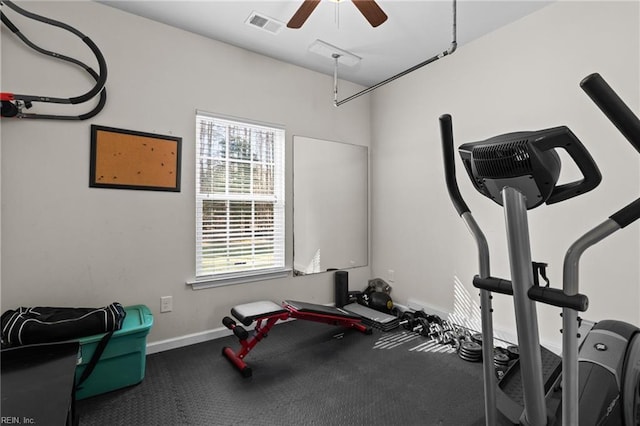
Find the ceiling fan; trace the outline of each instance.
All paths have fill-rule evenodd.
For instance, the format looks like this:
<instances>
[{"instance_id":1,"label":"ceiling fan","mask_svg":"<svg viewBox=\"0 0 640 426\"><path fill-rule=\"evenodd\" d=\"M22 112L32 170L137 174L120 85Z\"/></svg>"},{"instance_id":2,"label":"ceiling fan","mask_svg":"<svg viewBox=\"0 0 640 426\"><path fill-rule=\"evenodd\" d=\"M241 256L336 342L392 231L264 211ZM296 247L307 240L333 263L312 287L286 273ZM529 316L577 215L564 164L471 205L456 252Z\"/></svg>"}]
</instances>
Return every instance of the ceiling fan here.
<instances>
[{"instance_id":1,"label":"ceiling fan","mask_svg":"<svg viewBox=\"0 0 640 426\"><path fill-rule=\"evenodd\" d=\"M362 14L373 27L377 27L387 20L387 16L374 0L351 0ZM304 0L302 4L287 24L288 28L296 29L301 27L309 17L314 10L319 5L320 0Z\"/></svg>"}]
</instances>

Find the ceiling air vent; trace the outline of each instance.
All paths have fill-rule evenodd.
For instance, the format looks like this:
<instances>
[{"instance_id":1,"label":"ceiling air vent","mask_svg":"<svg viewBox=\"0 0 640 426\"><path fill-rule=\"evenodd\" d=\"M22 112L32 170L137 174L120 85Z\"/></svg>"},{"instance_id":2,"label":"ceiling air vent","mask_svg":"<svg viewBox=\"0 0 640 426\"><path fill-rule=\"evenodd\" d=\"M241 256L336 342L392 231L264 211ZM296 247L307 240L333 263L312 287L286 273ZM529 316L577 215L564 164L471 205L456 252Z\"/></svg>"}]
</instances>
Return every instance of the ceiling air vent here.
<instances>
[{"instance_id":1,"label":"ceiling air vent","mask_svg":"<svg viewBox=\"0 0 640 426\"><path fill-rule=\"evenodd\" d=\"M253 11L249 16L245 22L245 23L249 25L263 30L273 34L277 34L284 26L284 23L259 13Z\"/></svg>"}]
</instances>

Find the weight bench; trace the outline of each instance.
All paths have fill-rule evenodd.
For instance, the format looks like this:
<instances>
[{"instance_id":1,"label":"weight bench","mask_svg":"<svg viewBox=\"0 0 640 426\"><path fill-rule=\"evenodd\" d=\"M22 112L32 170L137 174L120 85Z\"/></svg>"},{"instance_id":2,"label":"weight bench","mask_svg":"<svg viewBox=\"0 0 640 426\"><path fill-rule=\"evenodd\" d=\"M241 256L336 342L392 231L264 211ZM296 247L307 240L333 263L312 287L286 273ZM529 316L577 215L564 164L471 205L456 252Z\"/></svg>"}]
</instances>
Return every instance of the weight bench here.
<instances>
[{"instance_id":1,"label":"weight bench","mask_svg":"<svg viewBox=\"0 0 640 426\"><path fill-rule=\"evenodd\" d=\"M231 329L242 345L236 353L229 347L224 347L222 353L240 372L244 378L252 376L252 369L243 361L247 355L268 333L273 326L280 320L284 321L293 318L324 323L349 328L353 328L366 334L372 334L371 328L364 325L360 316L352 314L335 307L295 301L284 301L281 306L271 301L260 301L236 306L231 309L231 314L245 326L250 326L255 320L256 326L251 333L228 316L223 318L222 322L227 328Z\"/></svg>"}]
</instances>

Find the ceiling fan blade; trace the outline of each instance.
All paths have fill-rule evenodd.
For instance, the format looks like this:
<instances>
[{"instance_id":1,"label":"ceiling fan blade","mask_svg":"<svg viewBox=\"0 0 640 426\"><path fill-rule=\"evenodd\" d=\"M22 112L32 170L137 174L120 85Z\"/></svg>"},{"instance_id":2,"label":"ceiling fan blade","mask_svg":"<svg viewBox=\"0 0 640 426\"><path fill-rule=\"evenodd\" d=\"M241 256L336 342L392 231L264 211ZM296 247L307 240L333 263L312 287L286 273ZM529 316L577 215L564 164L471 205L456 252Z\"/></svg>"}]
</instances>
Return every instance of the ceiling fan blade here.
<instances>
[{"instance_id":1,"label":"ceiling fan blade","mask_svg":"<svg viewBox=\"0 0 640 426\"><path fill-rule=\"evenodd\" d=\"M388 17L382 9L378 5L375 1L371 0L352 0L354 4L362 14L373 27L377 27L386 21Z\"/></svg>"},{"instance_id":2,"label":"ceiling fan blade","mask_svg":"<svg viewBox=\"0 0 640 426\"><path fill-rule=\"evenodd\" d=\"M287 27L295 29L301 28L302 26L317 6L321 0L304 0L303 4L299 8L287 24Z\"/></svg>"}]
</instances>

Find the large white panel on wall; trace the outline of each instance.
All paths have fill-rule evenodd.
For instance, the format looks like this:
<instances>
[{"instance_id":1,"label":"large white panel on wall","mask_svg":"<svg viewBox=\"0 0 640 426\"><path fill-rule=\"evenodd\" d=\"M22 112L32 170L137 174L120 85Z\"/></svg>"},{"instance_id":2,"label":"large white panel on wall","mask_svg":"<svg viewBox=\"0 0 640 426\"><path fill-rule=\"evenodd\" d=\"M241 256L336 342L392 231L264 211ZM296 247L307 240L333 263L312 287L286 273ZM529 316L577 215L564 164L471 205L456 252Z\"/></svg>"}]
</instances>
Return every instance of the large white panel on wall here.
<instances>
[{"instance_id":1,"label":"large white panel on wall","mask_svg":"<svg viewBox=\"0 0 640 426\"><path fill-rule=\"evenodd\" d=\"M295 136L293 153L294 227L294 269L297 274L317 273L333 269L342 269L363 266L368 264L368 148L363 146Z\"/></svg>"}]
</instances>

